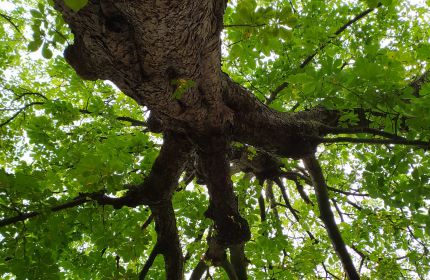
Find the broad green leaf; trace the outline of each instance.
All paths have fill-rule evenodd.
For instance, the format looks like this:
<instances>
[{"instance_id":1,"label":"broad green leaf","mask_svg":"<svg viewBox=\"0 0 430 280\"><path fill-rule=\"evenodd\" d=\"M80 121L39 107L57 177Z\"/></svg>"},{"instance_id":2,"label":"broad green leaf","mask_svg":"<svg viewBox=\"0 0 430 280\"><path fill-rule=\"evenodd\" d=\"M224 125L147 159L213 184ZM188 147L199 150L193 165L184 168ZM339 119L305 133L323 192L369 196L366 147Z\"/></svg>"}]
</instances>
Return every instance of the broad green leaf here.
<instances>
[{"instance_id":1,"label":"broad green leaf","mask_svg":"<svg viewBox=\"0 0 430 280\"><path fill-rule=\"evenodd\" d=\"M77 12L81 9L87 5L88 1L89 0L64 0L65 4L70 8L76 12Z\"/></svg>"}]
</instances>

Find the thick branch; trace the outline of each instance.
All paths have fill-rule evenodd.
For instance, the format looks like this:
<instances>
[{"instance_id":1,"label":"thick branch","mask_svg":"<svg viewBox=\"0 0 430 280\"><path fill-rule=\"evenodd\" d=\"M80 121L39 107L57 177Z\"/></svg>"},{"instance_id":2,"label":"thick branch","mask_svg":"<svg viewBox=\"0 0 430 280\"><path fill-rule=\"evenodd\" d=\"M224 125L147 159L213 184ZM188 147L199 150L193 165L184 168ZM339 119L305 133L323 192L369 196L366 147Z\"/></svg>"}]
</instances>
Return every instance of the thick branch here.
<instances>
[{"instance_id":1,"label":"thick branch","mask_svg":"<svg viewBox=\"0 0 430 280\"><path fill-rule=\"evenodd\" d=\"M352 280L358 280L360 277L357 272L350 255L347 250L347 249L335 220L333 213L330 207L330 203L327 185L320 165L315 156L311 156L303 159L304 164L311 176L317 198L321 219L324 223L327 231L335 250L341 261L348 278Z\"/></svg>"},{"instance_id":2,"label":"thick branch","mask_svg":"<svg viewBox=\"0 0 430 280\"><path fill-rule=\"evenodd\" d=\"M210 197L210 204L208 209L205 214L209 218L213 220L217 231L216 239L219 244L227 246L239 244L250 239L250 232L247 221L240 216L238 208L238 202L233 190L232 182L230 176L230 170L227 152L229 148L229 142L221 136L216 137L198 138L198 147L199 162L205 177Z\"/></svg>"},{"instance_id":3,"label":"thick branch","mask_svg":"<svg viewBox=\"0 0 430 280\"><path fill-rule=\"evenodd\" d=\"M202 277L204 273L208 268L208 267L204 260L203 259L199 261L197 265L194 269L190 277L190 280L200 280Z\"/></svg>"},{"instance_id":4,"label":"thick branch","mask_svg":"<svg viewBox=\"0 0 430 280\"><path fill-rule=\"evenodd\" d=\"M258 198L258 201L260 213L260 218L261 222L264 222L266 219L266 210L264 196L263 198L262 194L261 192Z\"/></svg>"},{"instance_id":5,"label":"thick branch","mask_svg":"<svg viewBox=\"0 0 430 280\"><path fill-rule=\"evenodd\" d=\"M236 274L236 272L234 268L230 262L229 262L227 258L226 258L222 261L221 265L227 274L230 280L238 280L238 278Z\"/></svg>"},{"instance_id":6,"label":"thick branch","mask_svg":"<svg viewBox=\"0 0 430 280\"><path fill-rule=\"evenodd\" d=\"M246 280L247 278L247 269L248 261L245 256L244 249L244 243L239 245L232 246L228 249L230 249L230 260L233 267L238 280Z\"/></svg>"},{"instance_id":7,"label":"thick branch","mask_svg":"<svg viewBox=\"0 0 430 280\"><path fill-rule=\"evenodd\" d=\"M183 276L183 266L184 260L179 240L174 211L171 201L167 201L160 204L150 206L155 222L155 227L157 234L157 246L156 244L157 251L153 254L160 253L164 256L166 274L166 278L169 280L182 280Z\"/></svg>"},{"instance_id":8,"label":"thick branch","mask_svg":"<svg viewBox=\"0 0 430 280\"><path fill-rule=\"evenodd\" d=\"M278 112L268 107L262 103L246 89L237 84L224 74L224 101L228 107L234 111L234 119L231 130L232 140L258 147L266 151L287 157L296 158L301 158L314 153L317 145L318 139L323 132L322 127L337 125L338 113L319 107L308 111L293 113L286 113Z\"/></svg>"}]
</instances>

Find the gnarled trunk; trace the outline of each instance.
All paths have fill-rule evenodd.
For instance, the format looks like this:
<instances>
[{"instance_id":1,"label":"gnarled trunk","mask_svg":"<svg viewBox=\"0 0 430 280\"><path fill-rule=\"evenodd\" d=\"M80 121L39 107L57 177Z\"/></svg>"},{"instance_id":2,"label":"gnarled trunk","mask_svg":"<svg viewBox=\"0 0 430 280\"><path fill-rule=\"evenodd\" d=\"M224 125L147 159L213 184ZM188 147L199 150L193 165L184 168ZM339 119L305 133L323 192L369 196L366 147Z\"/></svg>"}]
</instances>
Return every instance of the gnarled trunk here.
<instances>
[{"instance_id":1,"label":"gnarled trunk","mask_svg":"<svg viewBox=\"0 0 430 280\"><path fill-rule=\"evenodd\" d=\"M266 151L289 157L300 158L313 154L320 135L325 132L325 122L335 122L337 117L324 109L298 113L282 113L274 111L255 98L249 91L237 84L221 71L221 42L220 37L226 0L180 1L175 0L133 1L91 0L83 9L76 13L69 9L62 0L56 0L56 7L63 15L75 36L74 44L65 49L65 58L82 78L91 80L100 79L112 81L126 94L151 110L151 123L157 123L157 130L171 136L173 132L184 137L183 145L191 145L196 151L210 194L210 205L206 215L214 221L216 231L215 242L224 249L247 241L251 237L247 222L240 215L229 172L228 152L231 140L256 146ZM158 241L153 253L161 253L165 256L168 279L178 279L182 269L182 259L175 224L174 215L170 202L172 187L170 183L168 188L149 190L144 185L131 191L122 201L124 205L149 204L157 223ZM170 254L166 248L166 238L174 239L174 252ZM181 171L179 164L172 173L176 174ZM179 153L187 149L178 148Z\"/></svg>"}]
</instances>

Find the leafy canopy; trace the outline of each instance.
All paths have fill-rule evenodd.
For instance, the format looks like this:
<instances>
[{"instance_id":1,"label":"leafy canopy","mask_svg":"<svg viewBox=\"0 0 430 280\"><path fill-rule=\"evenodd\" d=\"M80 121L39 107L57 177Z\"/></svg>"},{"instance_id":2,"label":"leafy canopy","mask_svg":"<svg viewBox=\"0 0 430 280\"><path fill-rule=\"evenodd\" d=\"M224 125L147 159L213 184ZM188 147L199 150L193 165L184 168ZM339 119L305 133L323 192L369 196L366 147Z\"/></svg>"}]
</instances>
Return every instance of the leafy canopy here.
<instances>
[{"instance_id":1,"label":"leafy canopy","mask_svg":"<svg viewBox=\"0 0 430 280\"><path fill-rule=\"evenodd\" d=\"M110 195L122 195L125 185L140 183L148 173L160 147L160 135L147 132L145 127L146 111L108 82L81 80L62 58L62 50L74 40L63 20L54 10L50 1L0 1L0 218L36 211L41 214L29 220L0 228L0 279L135 279L148 256L156 238L153 222L149 223L150 212L146 207L114 209L109 206L102 207L93 202L60 211L51 211L53 206L69 201L80 194L103 190ZM346 125L359 124L363 114L371 127L412 139L429 140L430 133L430 84L426 83L430 56L430 1L372 1L321 0L301 1L238 0L230 2L226 11L223 35L223 70L273 108L282 111L300 110L320 106L342 112L340 122ZM424 279L430 275L430 211L430 157L425 149L402 145L329 144L318 147L339 228L364 279ZM253 238L245 247L251 279L314 279L318 276L339 279L343 277L342 268L321 223L312 188L302 179L282 180L291 205L299 219L288 209L280 188L270 183L263 184L250 174L236 173L232 177L243 215L249 222ZM183 248L191 257L185 264L186 271L192 271L205 251L205 240L210 222L203 214L208 205L205 187L194 183L187 185L184 177L173 200ZM150 280L164 277L163 260L158 256L148 275ZM300 161L282 159L283 170L302 170ZM67 0L66 4L78 12L87 2ZM214 279L228 279L223 269L211 269ZM341 30L351 19L369 9L369 13ZM296 189L303 187L312 203L307 203ZM188 81L178 81L185 88L194 86ZM248 146L250 159L255 150ZM262 204L266 214L263 220L261 213ZM416 87L420 77L424 81Z\"/></svg>"}]
</instances>

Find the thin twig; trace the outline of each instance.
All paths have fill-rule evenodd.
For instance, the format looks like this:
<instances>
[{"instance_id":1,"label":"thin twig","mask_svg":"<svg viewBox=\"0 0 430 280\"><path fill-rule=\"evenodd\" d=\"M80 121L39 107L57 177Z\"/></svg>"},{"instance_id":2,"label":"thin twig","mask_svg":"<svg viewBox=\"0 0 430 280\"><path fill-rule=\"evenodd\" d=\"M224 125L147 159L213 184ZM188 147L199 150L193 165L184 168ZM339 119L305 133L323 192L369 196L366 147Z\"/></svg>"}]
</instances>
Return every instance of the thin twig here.
<instances>
[{"instance_id":1,"label":"thin twig","mask_svg":"<svg viewBox=\"0 0 430 280\"><path fill-rule=\"evenodd\" d=\"M319 137L315 137L315 140L317 140L321 143L342 143L340 142L347 143L367 144L388 145L393 144L399 145L414 146L422 148L426 150L430 148L430 142L418 140L396 139L385 139L359 138L345 137L325 138Z\"/></svg>"},{"instance_id":2,"label":"thin twig","mask_svg":"<svg viewBox=\"0 0 430 280\"><path fill-rule=\"evenodd\" d=\"M9 15L1 14L0 12L0 17L4 18L7 22L11 24L16 31L21 35L23 36L22 32L19 29L18 25L17 25L12 21L12 17L8 16Z\"/></svg>"},{"instance_id":3,"label":"thin twig","mask_svg":"<svg viewBox=\"0 0 430 280\"><path fill-rule=\"evenodd\" d=\"M28 108L35 105L42 105L45 103L41 102L32 102L28 104L18 109L19 110L8 119L2 123L0 124L0 128L7 125L9 123L13 121L17 116Z\"/></svg>"}]
</instances>

